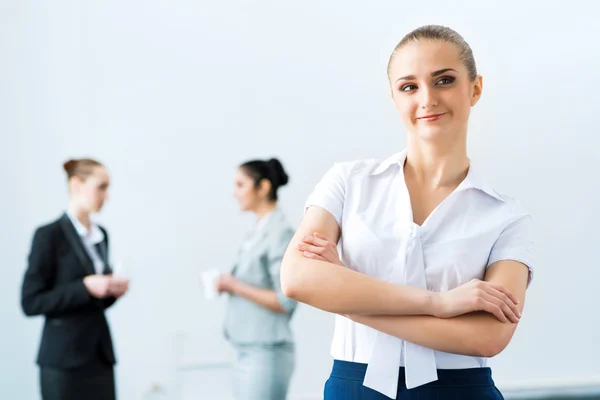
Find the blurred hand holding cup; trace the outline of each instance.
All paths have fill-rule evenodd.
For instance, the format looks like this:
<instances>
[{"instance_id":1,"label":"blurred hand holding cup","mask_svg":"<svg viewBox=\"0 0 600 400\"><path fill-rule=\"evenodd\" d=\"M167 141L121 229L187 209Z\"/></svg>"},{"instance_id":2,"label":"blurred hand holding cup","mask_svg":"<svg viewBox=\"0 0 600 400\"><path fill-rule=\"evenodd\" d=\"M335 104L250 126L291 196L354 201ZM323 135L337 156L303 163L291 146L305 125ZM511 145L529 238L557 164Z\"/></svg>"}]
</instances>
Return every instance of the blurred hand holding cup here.
<instances>
[{"instance_id":1,"label":"blurred hand holding cup","mask_svg":"<svg viewBox=\"0 0 600 400\"><path fill-rule=\"evenodd\" d=\"M201 272L201 278L204 295L207 300L212 300L218 297L219 294L216 288L216 284L221 274L221 270L214 268Z\"/></svg>"}]
</instances>

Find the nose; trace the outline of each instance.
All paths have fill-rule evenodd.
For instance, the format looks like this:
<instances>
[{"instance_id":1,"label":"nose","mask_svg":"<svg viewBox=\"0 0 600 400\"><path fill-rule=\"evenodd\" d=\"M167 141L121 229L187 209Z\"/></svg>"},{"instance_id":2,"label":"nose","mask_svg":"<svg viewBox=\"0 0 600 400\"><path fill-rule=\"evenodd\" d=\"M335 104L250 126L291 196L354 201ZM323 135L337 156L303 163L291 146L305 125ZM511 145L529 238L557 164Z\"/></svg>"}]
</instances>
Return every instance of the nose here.
<instances>
[{"instance_id":1,"label":"nose","mask_svg":"<svg viewBox=\"0 0 600 400\"><path fill-rule=\"evenodd\" d=\"M427 86L420 89L420 107L423 109L430 109L435 108L438 104L438 100L434 89Z\"/></svg>"}]
</instances>

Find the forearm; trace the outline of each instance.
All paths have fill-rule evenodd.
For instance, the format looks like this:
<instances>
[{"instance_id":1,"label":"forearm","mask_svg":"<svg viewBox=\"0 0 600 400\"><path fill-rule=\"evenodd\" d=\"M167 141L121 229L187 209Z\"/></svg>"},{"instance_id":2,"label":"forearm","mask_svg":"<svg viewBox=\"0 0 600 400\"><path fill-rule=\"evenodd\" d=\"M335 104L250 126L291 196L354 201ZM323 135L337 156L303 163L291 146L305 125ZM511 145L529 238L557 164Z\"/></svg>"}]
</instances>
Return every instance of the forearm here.
<instances>
[{"instance_id":1,"label":"forearm","mask_svg":"<svg viewBox=\"0 0 600 400\"><path fill-rule=\"evenodd\" d=\"M511 322L501 322L495 315L488 312L473 312L452 318L444 319L431 316L349 316L354 320L378 330L422 346L436 350L451 353L475 356L492 357L500 353L509 343L518 325ZM507 260L497 262L488 267L485 279L508 288L514 295L517 301L517 311L520 316L524 308L526 284L529 271L525 265L515 261Z\"/></svg>"},{"instance_id":2,"label":"forearm","mask_svg":"<svg viewBox=\"0 0 600 400\"><path fill-rule=\"evenodd\" d=\"M301 254L292 249L288 249L288 254L284 258L281 271L281 280L284 296L326 311L339 314L394 315L408 315L433 314L433 298L434 294L424 289L406 286L397 285L371 277L332 263L304 258Z\"/></svg>"},{"instance_id":3,"label":"forearm","mask_svg":"<svg viewBox=\"0 0 600 400\"><path fill-rule=\"evenodd\" d=\"M482 312L476 312L452 318L445 319L428 316L349 316L355 321L412 343L443 352L482 357L492 357L500 353L507 346L517 325L510 322L503 323L499 321L491 314Z\"/></svg>"},{"instance_id":4,"label":"forearm","mask_svg":"<svg viewBox=\"0 0 600 400\"><path fill-rule=\"evenodd\" d=\"M266 289L257 287L238 281L235 286L232 294L248 299L269 310L278 313L286 313L279 302L277 294L274 290Z\"/></svg>"}]
</instances>

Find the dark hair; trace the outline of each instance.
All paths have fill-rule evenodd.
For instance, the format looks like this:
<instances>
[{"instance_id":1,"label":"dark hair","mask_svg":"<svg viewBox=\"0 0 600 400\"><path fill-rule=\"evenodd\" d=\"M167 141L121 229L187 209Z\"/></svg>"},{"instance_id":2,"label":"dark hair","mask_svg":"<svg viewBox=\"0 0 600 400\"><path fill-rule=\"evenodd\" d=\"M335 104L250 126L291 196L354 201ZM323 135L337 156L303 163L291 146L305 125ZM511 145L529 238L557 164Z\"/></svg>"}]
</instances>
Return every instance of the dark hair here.
<instances>
[{"instance_id":1,"label":"dark hair","mask_svg":"<svg viewBox=\"0 0 600 400\"><path fill-rule=\"evenodd\" d=\"M477 77L477 70L475 61L471 47L469 45L460 34L448 27L436 25L427 25L418 28L407 34L397 45L391 55L388 63L388 67L387 71L389 76L391 62L398 51L407 44L412 42L416 42L423 39L427 40L442 41L457 46L460 52L460 57L468 71L471 82Z\"/></svg>"},{"instance_id":2,"label":"dark hair","mask_svg":"<svg viewBox=\"0 0 600 400\"><path fill-rule=\"evenodd\" d=\"M273 158L267 161L259 160L253 160L244 163L239 167L255 181L255 187L258 187L263 179L269 180L271 184L271 189L268 195L268 199L271 201L278 201L278 189L288 183L289 178L282 165L278 159Z\"/></svg>"},{"instance_id":3,"label":"dark hair","mask_svg":"<svg viewBox=\"0 0 600 400\"><path fill-rule=\"evenodd\" d=\"M67 161L62 165L67 175L67 178L70 179L73 177L77 177L83 180L93 173L93 169L98 166L102 167L103 165L99 162L95 160L87 158L81 159L72 159Z\"/></svg>"}]
</instances>

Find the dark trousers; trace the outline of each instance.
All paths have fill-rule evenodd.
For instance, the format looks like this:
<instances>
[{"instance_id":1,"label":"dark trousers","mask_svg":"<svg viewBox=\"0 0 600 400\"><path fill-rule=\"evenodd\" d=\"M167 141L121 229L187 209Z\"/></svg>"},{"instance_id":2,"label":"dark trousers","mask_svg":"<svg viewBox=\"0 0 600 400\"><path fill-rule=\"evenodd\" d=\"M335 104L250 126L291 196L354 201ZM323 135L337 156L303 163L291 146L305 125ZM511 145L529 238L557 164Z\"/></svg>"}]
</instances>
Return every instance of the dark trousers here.
<instances>
[{"instance_id":1,"label":"dark trousers","mask_svg":"<svg viewBox=\"0 0 600 400\"><path fill-rule=\"evenodd\" d=\"M406 388L405 381L404 368L400 368L398 390L395 400L502 400L503 396L495 386L490 368L483 368L448 370L438 370L438 380L410 390ZM335 360L331 374L325 385L324 400L390 400L388 397L363 385L367 364L357 363Z\"/></svg>"},{"instance_id":2,"label":"dark trousers","mask_svg":"<svg viewBox=\"0 0 600 400\"><path fill-rule=\"evenodd\" d=\"M113 365L102 359L98 358L83 366L70 369L57 369L50 367L40 367L40 377L42 400L116 400L114 373Z\"/></svg>"}]
</instances>

